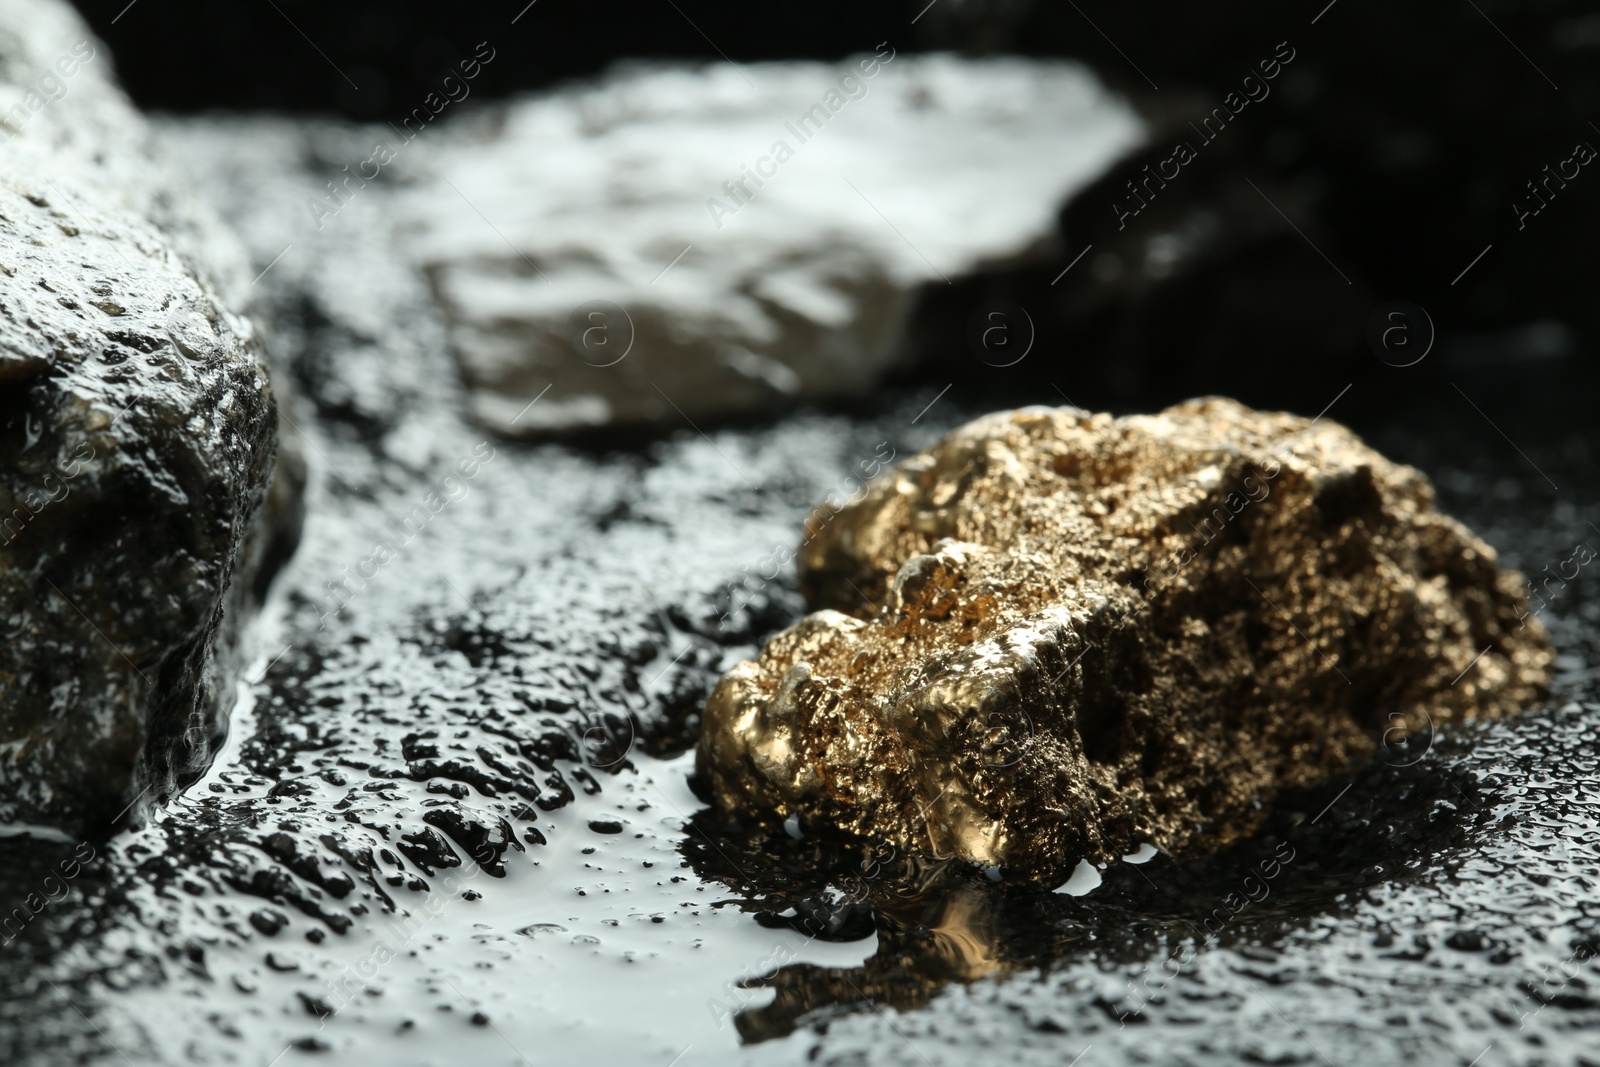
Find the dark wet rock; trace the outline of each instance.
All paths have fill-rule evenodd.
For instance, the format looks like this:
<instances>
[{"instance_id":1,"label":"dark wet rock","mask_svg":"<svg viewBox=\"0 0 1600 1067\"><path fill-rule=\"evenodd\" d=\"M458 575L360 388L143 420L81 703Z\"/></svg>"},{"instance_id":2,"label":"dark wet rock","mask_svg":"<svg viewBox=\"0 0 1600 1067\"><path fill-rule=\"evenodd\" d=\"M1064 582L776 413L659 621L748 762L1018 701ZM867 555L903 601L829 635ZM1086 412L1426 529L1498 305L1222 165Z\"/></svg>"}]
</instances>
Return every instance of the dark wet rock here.
<instances>
[{"instance_id":1,"label":"dark wet rock","mask_svg":"<svg viewBox=\"0 0 1600 1067\"><path fill-rule=\"evenodd\" d=\"M951 856L1056 886L1084 860L1103 868L1145 844L1182 857L1217 849L1255 831L1275 793L1342 772L1380 747L1464 718L1521 711L1543 695L1552 655L1519 575L1499 570L1493 549L1432 506L1433 489L1419 471L1386 460L1337 423L1255 412L1230 400L1207 399L1123 420L1062 407L995 413L960 429L861 492L800 546L801 581L815 610L726 675L707 705L696 765L724 810L842 830L940 858Z\"/></svg>"},{"instance_id":2,"label":"dark wet rock","mask_svg":"<svg viewBox=\"0 0 1600 1067\"><path fill-rule=\"evenodd\" d=\"M23 101L7 115L0 185L0 505L0 820L54 825L77 835L105 830L120 814L166 800L205 769L224 736L240 667L239 630L253 613L267 576L292 543L298 518L293 471L276 476L277 413L258 334L246 312L248 283L241 250L174 175L141 121L110 80L110 59L64 6L41 0L12 6L0 26L6 83Z\"/></svg>"},{"instance_id":3,"label":"dark wet rock","mask_svg":"<svg viewBox=\"0 0 1600 1067\"><path fill-rule=\"evenodd\" d=\"M249 920L252 926L264 935L269 936L275 936L289 921L286 916L274 909L263 908L251 913Z\"/></svg>"}]
</instances>

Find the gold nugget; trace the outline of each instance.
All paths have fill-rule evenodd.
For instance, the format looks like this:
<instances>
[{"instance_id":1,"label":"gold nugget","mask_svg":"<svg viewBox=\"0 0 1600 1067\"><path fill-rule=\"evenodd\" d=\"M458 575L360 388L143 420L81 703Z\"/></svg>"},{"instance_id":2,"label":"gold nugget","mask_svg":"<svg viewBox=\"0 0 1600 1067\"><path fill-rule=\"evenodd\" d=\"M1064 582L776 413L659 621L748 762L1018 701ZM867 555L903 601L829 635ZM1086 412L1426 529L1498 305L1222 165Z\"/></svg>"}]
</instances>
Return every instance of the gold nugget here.
<instances>
[{"instance_id":1,"label":"gold nugget","mask_svg":"<svg viewBox=\"0 0 1600 1067\"><path fill-rule=\"evenodd\" d=\"M880 478L809 540L799 555L802 586L814 611L725 675L706 706L696 763L723 808L886 840L913 853L966 860L1053 885L1083 860L1109 865L1145 842L1179 856L1212 850L1253 832L1279 789L1310 784L1448 721L1514 712L1543 696L1552 655L1543 628L1527 614L1519 575L1499 569L1494 550L1433 506L1432 486L1418 470L1388 461L1343 427L1212 398L1185 402L1157 415L1116 418L1069 408L1029 408L981 417Z\"/></svg>"}]
</instances>

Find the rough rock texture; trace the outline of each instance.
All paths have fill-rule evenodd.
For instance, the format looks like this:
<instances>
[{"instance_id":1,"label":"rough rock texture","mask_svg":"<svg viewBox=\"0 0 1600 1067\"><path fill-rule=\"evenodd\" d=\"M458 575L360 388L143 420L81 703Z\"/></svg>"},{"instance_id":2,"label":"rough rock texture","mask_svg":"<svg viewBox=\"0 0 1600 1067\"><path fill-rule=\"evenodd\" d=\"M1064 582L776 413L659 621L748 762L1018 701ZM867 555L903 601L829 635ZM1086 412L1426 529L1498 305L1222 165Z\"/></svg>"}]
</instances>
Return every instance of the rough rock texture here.
<instances>
[{"instance_id":1,"label":"rough rock texture","mask_svg":"<svg viewBox=\"0 0 1600 1067\"><path fill-rule=\"evenodd\" d=\"M708 703L698 758L721 806L842 829L934 856L953 856L1056 882L1083 859L1106 865L1147 842L1176 855L1216 849L1254 830L1275 791L1316 782L1371 753L1376 742L1399 760L1440 722L1516 711L1542 695L1552 654L1513 573L1499 570L1493 549L1432 507L1432 488L1419 471L1389 462L1337 424L1252 411L1231 401L1210 398L1123 420L1069 409L1030 408L983 417L950 435L834 515L814 514L799 560L813 614L769 641L759 658L730 670Z\"/></svg>"},{"instance_id":2,"label":"rough rock texture","mask_svg":"<svg viewBox=\"0 0 1600 1067\"><path fill-rule=\"evenodd\" d=\"M64 4L31 2L8 5L0 16L0 123L0 467L0 820L50 824L80 834L103 828L131 805L163 799L206 766L223 735L234 694L236 629L258 591L253 582L292 540L296 508L292 477L280 482L271 508L263 508L274 478L278 417L254 327L242 316L249 280L242 252L168 173L147 129L110 79L110 60Z\"/></svg>"},{"instance_id":3,"label":"rough rock texture","mask_svg":"<svg viewBox=\"0 0 1600 1067\"><path fill-rule=\"evenodd\" d=\"M896 57L888 46L837 65L798 63L634 70L600 84L489 110L424 149L381 133L403 167L407 152L424 154L403 214L417 234L415 248L451 321L451 341L470 388L474 416L494 431L532 435L614 425L665 424L739 414L797 398L859 394L878 381L902 353L906 314L923 285L943 286L974 270L1043 253L1057 240L1056 214L1063 202L1141 138L1141 123L1085 70L1073 64Z\"/></svg>"}]
</instances>

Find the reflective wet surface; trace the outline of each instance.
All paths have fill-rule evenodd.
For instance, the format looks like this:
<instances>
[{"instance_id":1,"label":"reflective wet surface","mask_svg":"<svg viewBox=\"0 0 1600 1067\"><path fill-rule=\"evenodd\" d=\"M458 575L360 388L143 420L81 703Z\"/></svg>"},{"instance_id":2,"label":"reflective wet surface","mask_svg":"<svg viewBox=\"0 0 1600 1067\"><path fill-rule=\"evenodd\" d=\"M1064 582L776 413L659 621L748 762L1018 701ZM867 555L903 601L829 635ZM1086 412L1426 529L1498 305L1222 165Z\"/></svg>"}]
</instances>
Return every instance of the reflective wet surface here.
<instances>
[{"instance_id":1,"label":"reflective wet surface","mask_svg":"<svg viewBox=\"0 0 1600 1067\"><path fill-rule=\"evenodd\" d=\"M795 828L738 827L704 809L689 775L699 705L720 671L800 612L789 555L806 512L885 440L905 455L977 411L936 384L907 386L854 411L796 411L766 426L684 431L662 442L532 446L490 439L470 425L423 285L383 253L380 203L356 202L325 235L304 237L292 172L271 176L268 161L220 152L210 166L240 169L232 214L264 264L291 238L305 243L266 276L301 394L290 412L306 436L312 475L305 542L276 587L228 749L206 777L141 831L89 845L30 836L0 842L0 897L10 915L0 956L0 1050L6 1063L681 1063L1196 1063L1579 1063L1594 1055L1597 851L1596 654L1600 617L1587 572L1546 586L1542 614L1561 653L1555 699L1523 716L1380 751L1357 773L1278 802L1260 834L1221 855L1181 864L1159 855L1111 868L1083 895L1016 889L965 867L929 865L870 842L838 842ZM1511 446L1454 394L1359 427L1374 445L1434 476L1442 502L1529 574L1556 573L1580 540L1600 544L1587 428L1562 406L1577 385L1553 381L1548 419L1506 424ZM1505 394L1492 380L1461 381L1493 411Z\"/></svg>"}]
</instances>

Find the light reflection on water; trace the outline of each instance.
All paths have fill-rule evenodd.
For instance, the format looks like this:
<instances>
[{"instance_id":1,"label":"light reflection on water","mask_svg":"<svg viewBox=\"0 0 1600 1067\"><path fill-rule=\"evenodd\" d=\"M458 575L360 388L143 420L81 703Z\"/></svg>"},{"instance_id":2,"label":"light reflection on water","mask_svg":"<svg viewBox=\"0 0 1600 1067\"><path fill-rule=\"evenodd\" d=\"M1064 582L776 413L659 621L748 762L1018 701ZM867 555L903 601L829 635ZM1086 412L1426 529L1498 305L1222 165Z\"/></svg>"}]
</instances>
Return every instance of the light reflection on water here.
<instances>
[{"instance_id":1,"label":"light reflection on water","mask_svg":"<svg viewBox=\"0 0 1600 1067\"><path fill-rule=\"evenodd\" d=\"M294 1042L313 1037L344 1061L407 1064L665 1063L690 1046L696 1063L752 1062L753 1049L744 1049L729 1013L760 1008L773 998L770 990L740 986L787 964L854 967L877 950L877 938L833 944L787 929L765 929L737 907L716 905L735 896L728 886L696 877L679 851L686 814L702 806L686 785L687 757L662 762L636 753L637 772L608 782L604 795L580 797L540 825L550 844L507 858L507 878L459 873L460 890L442 906L418 908L414 919L372 914L343 937L329 937L312 951L297 952L294 939L207 951L207 965L216 982L175 999L170 988L131 992L125 1006L173 1061L194 1048L196 1012L221 1016L246 1039L226 1042L219 1031L206 1058L265 1066ZM300 995L318 996L333 1013L321 1022ZM620 820L623 833L596 833L589 821ZM308 1054L292 1046L278 1063L289 1064ZM297 969L279 972L263 960L267 949L278 965ZM777 1049L760 1059L794 1057Z\"/></svg>"}]
</instances>

